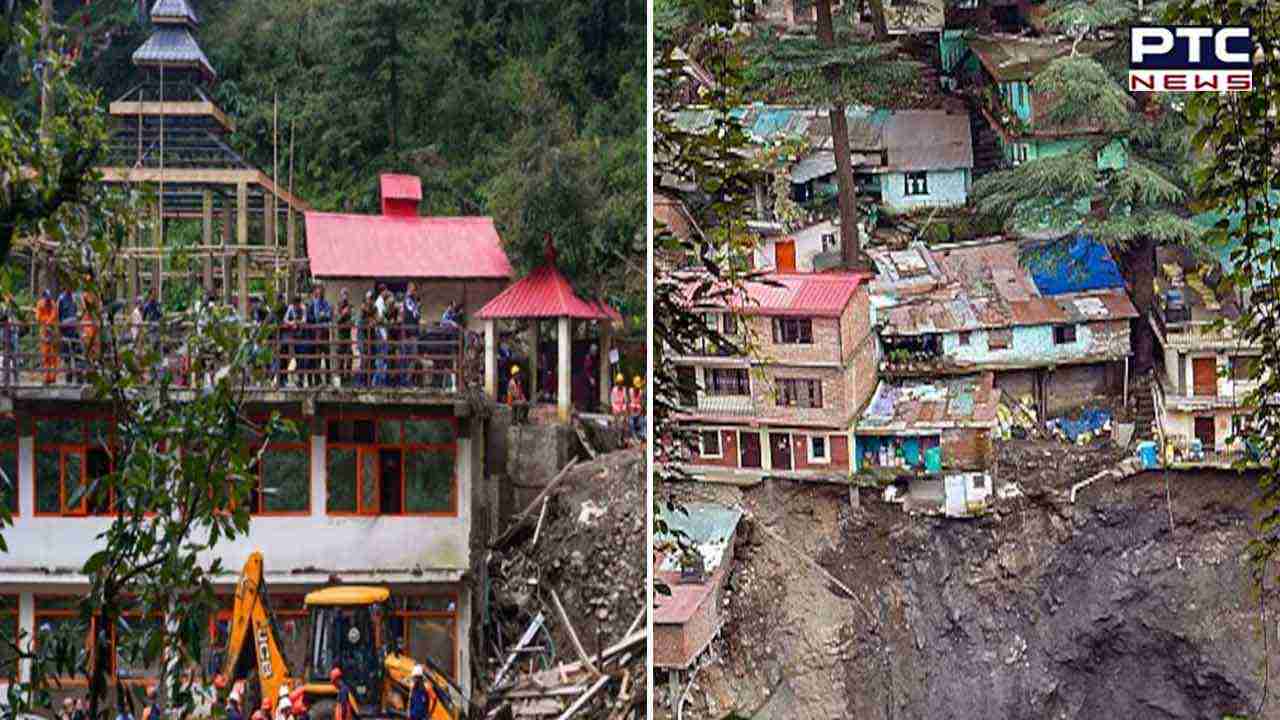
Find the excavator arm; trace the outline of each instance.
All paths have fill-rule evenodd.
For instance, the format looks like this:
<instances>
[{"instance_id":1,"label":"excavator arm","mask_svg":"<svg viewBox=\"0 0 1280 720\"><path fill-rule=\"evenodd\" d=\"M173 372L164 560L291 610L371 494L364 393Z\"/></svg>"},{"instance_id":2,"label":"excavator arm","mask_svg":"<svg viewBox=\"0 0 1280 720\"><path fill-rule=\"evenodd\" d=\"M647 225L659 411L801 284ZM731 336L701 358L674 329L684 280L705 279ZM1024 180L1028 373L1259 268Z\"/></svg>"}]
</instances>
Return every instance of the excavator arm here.
<instances>
[{"instance_id":1,"label":"excavator arm","mask_svg":"<svg viewBox=\"0 0 1280 720\"><path fill-rule=\"evenodd\" d=\"M290 685L291 675L287 660L283 652L274 618L270 608L263 575L263 560L261 552L254 551L245 563L236 591L227 649L222 674L230 683L253 675L257 676L262 698L270 699L273 710L280 687Z\"/></svg>"}]
</instances>

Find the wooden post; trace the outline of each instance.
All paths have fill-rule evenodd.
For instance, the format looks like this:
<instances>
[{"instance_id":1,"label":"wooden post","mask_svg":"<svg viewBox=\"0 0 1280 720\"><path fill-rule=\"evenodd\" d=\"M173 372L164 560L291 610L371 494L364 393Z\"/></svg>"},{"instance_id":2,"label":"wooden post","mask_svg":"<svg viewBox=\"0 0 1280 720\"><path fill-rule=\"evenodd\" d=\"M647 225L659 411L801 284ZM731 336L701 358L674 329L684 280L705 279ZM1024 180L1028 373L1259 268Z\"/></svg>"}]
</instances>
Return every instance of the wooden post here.
<instances>
[{"instance_id":1,"label":"wooden post","mask_svg":"<svg viewBox=\"0 0 1280 720\"><path fill-rule=\"evenodd\" d=\"M248 187L247 182L242 181L237 184L237 215L238 293L237 304L241 317L247 317L248 267L248 256L247 247L249 243L248 212Z\"/></svg>"},{"instance_id":2,"label":"wooden post","mask_svg":"<svg viewBox=\"0 0 1280 720\"><path fill-rule=\"evenodd\" d=\"M540 369L540 320L536 318L530 319L531 350L529 360L529 396L530 403L536 402L538 397Z\"/></svg>"},{"instance_id":3,"label":"wooden post","mask_svg":"<svg viewBox=\"0 0 1280 720\"><path fill-rule=\"evenodd\" d=\"M495 400L497 399L497 358L496 319L489 318L484 320L485 346L485 368L484 373L485 391L489 398Z\"/></svg>"},{"instance_id":4,"label":"wooden post","mask_svg":"<svg viewBox=\"0 0 1280 720\"><path fill-rule=\"evenodd\" d=\"M163 302L163 287L162 282L163 260L163 229L164 221L159 205L154 208L155 223L153 230L154 245L158 251L158 255L152 267L152 275L151 288L156 294L158 301Z\"/></svg>"},{"instance_id":5,"label":"wooden post","mask_svg":"<svg viewBox=\"0 0 1280 720\"><path fill-rule=\"evenodd\" d=\"M290 205L287 209L286 231L287 253L288 265L286 275L285 289L286 297L291 297L294 291L295 277L295 270L294 261L297 256L295 221L295 214L293 209Z\"/></svg>"},{"instance_id":6,"label":"wooden post","mask_svg":"<svg viewBox=\"0 0 1280 720\"><path fill-rule=\"evenodd\" d=\"M274 248L278 246L278 239L276 236L276 212L277 208L276 199L273 193L268 192L264 192L263 213L264 220L263 224L264 240L264 244L268 247Z\"/></svg>"},{"instance_id":7,"label":"wooden post","mask_svg":"<svg viewBox=\"0 0 1280 720\"><path fill-rule=\"evenodd\" d=\"M599 379L599 400L602 412L610 412L610 394L612 375L609 359L612 345L612 321L606 318L598 321L599 331L599 355L597 359Z\"/></svg>"},{"instance_id":8,"label":"wooden post","mask_svg":"<svg viewBox=\"0 0 1280 720\"><path fill-rule=\"evenodd\" d=\"M571 385L570 378L572 335L572 326L570 318L566 316L558 318L558 373L557 406L559 420L564 423L568 423L571 418Z\"/></svg>"},{"instance_id":9,"label":"wooden post","mask_svg":"<svg viewBox=\"0 0 1280 720\"><path fill-rule=\"evenodd\" d=\"M238 252L238 311L243 319L248 317L248 287L249 257L247 249L240 249Z\"/></svg>"},{"instance_id":10,"label":"wooden post","mask_svg":"<svg viewBox=\"0 0 1280 720\"><path fill-rule=\"evenodd\" d=\"M202 218L202 244L207 248L213 244L213 195L212 190L206 189L203 193ZM206 248L203 264L203 285L206 294L211 293L213 289L212 256Z\"/></svg>"},{"instance_id":11,"label":"wooden post","mask_svg":"<svg viewBox=\"0 0 1280 720\"><path fill-rule=\"evenodd\" d=\"M221 291L220 295L222 303L226 304L230 302L231 292L231 270L230 259L225 248L232 244L232 232L233 228L232 209L229 198L224 197L223 211L222 246L222 250L219 256L219 262L222 280Z\"/></svg>"}]
</instances>

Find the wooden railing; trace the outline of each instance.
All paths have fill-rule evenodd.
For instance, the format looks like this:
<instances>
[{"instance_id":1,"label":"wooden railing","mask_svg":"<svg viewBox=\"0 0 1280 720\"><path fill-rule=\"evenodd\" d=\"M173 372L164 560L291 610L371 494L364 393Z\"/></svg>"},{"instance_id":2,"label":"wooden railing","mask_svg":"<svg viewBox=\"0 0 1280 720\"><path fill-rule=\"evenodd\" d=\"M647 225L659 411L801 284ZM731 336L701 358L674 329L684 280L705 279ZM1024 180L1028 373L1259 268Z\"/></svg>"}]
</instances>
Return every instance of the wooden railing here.
<instances>
[{"instance_id":1,"label":"wooden railing","mask_svg":"<svg viewBox=\"0 0 1280 720\"><path fill-rule=\"evenodd\" d=\"M474 367L482 366L483 340L460 329L438 325L422 326L299 325L262 328L245 346L253 355L245 365L245 381L252 390L349 388L454 393L478 381ZM171 322L46 325L0 322L0 388L85 385L109 363L120 363L130 354L143 368L145 377L154 383L168 382L175 387L198 387L213 381L218 371L227 361L203 333L195 333L196 324L187 320ZM226 332L259 330L256 325L230 320L223 324Z\"/></svg>"}]
</instances>

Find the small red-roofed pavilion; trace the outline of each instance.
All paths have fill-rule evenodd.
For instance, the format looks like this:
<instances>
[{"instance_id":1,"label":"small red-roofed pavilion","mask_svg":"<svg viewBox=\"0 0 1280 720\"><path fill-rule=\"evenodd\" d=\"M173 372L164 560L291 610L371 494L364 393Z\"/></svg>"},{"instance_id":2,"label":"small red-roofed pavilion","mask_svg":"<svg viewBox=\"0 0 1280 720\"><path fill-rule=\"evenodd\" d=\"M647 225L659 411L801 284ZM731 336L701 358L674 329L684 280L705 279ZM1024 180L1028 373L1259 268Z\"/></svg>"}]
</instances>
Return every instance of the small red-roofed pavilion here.
<instances>
[{"instance_id":1,"label":"small red-roofed pavilion","mask_svg":"<svg viewBox=\"0 0 1280 720\"><path fill-rule=\"evenodd\" d=\"M557 268L554 245L548 236L543 264L496 296L476 314L484 321L485 337L485 390L491 398L497 399L497 320L524 320L530 324L533 351L530 356L528 397L535 398L537 392L539 332L541 321L554 319L558 322L557 393L558 415L561 422L569 422L571 415L571 342L573 321L598 321L600 331L598 364L600 397L603 406L608 407L611 384L609 356L611 341L611 323L623 320L620 313L602 301L581 299Z\"/></svg>"}]
</instances>

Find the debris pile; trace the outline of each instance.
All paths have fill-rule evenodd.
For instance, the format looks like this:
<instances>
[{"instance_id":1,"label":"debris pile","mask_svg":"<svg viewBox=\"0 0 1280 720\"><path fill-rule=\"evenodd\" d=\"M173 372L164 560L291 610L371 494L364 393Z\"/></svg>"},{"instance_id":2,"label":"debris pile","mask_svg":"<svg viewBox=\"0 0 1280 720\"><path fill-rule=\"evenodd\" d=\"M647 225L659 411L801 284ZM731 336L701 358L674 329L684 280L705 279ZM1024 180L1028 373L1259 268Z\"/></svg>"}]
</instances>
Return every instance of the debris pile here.
<instances>
[{"instance_id":1,"label":"debris pile","mask_svg":"<svg viewBox=\"0 0 1280 720\"><path fill-rule=\"evenodd\" d=\"M647 500L643 450L631 449L601 455L587 462L571 461L493 543L488 556L482 638L493 661L483 674L487 693L487 717L640 717L644 713L647 625L645 621Z\"/></svg>"}]
</instances>

